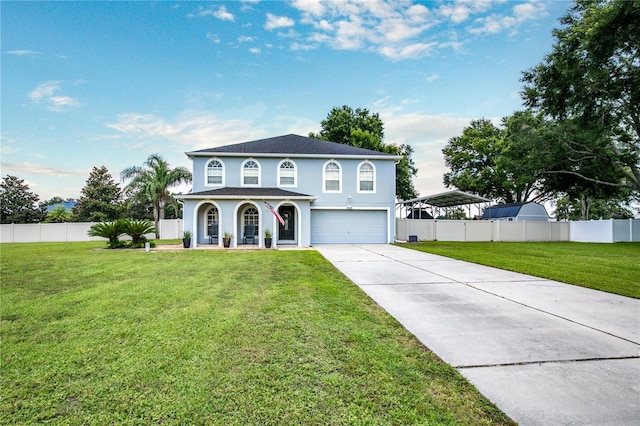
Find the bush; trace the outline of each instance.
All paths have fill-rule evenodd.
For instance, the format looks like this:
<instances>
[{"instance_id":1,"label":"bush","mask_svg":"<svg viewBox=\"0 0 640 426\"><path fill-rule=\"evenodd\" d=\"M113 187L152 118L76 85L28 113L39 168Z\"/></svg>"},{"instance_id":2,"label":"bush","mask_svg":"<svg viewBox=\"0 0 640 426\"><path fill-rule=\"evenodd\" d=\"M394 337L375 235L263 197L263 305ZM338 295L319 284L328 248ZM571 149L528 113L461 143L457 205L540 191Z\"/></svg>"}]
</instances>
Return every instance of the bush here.
<instances>
[{"instance_id":1,"label":"bush","mask_svg":"<svg viewBox=\"0 0 640 426\"><path fill-rule=\"evenodd\" d=\"M125 234L129 235L132 239L131 243L131 247L136 248L142 248L147 240L144 234L155 233L155 226L151 221L147 220L141 220L127 219L123 221L123 229Z\"/></svg>"},{"instance_id":2,"label":"bush","mask_svg":"<svg viewBox=\"0 0 640 426\"><path fill-rule=\"evenodd\" d=\"M112 249L124 247L125 243L119 241L119 237L125 233L124 222L123 218L110 222L102 222L92 225L88 233L89 236L106 238L109 240L107 244L108 248Z\"/></svg>"},{"instance_id":3,"label":"bush","mask_svg":"<svg viewBox=\"0 0 640 426\"><path fill-rule=\"evenodd\" d=\"M87 235L98 237L107 238L108 240L107 247L111 249L130 247L133 248L142 248L147 240L144 234L155 233L155 227L151 221L147 220L120 219L110 222L101 222L92 226ZM131 236L132 240L129 244L118 239L124 234Z\"/></svg>"}]
</instances>

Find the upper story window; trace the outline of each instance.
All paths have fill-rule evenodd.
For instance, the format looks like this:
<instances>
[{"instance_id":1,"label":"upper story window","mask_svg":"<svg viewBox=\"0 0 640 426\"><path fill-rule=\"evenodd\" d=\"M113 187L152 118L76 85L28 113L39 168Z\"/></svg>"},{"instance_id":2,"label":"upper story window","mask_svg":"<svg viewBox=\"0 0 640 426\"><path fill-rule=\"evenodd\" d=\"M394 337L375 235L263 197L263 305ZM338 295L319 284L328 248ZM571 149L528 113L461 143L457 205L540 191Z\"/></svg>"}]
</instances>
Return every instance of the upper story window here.
<instances>
[{"instance_id":1,"label":"upper story window","mask_svg":"<svg viewBox=\"0 0 640 426\"><path fill-rule=\"evenodd\" d=\"M323 175L323 192L341 192L341 169L340 164L333 160L331 160L324 164Z\"/></svg>"},{"instance_id":2,"label":"upper story window","mask_svg":"<svg viewBox=\"0 0 640 426\"><path fill-rule=\"evenodd\" d=\"M222 162L217 159L213 159L207 163L206 168L206 185L224 185L223 175L224 177L224 167Z\"/></svg>"},{"instance_id":3,"label":"upper story window","mask_svg":"<svg viewBox=\"0 0 640 426\"><path fill-rule=\"evenodd\" d=\"M296 186L297 175L295 162L287 159L279 163L278 170L278 186Z\"/></svg>"},{"instance_id":4,"label":"upper story window","mask_svg":"<svg viewBox=\"0 0 640 426\"><path fill-rule=\"evenodd\" d=\"M243 186L259 186L260 182L260 168L258 163L254 160L249 159L245 161L242 166L242 182Z\"/></svg>"},{"instance_id":5,"label":"upper story window","mask_svg":"<svg viewBox=\"0 0 640 426\"><path fill-rule=\"evenodd\" d=\"M368 161L363 161L358 167L358 192L375 192L375 169L372 163Z\"/></svg>"}]
</instances>

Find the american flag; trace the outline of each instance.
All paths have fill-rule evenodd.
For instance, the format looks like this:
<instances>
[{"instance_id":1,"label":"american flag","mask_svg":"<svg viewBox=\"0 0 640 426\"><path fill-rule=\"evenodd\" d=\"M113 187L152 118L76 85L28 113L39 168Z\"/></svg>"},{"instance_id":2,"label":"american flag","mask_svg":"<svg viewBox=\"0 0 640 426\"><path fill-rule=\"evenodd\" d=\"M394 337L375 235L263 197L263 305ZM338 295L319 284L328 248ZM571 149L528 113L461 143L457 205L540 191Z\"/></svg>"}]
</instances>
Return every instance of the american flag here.
<instances>
[{"instance_id":1,"label":"american flag","mask_svg":"<svg viewBox=\"0 0 640 426\"><path fill-rule=\"evenodd\" d=\"M267 208L268 209L273 213L281 225L283 226L285 225L285 221L284 220L281 216L268 202L264 201L263 201Z\"/></svg>"}]
</instances>

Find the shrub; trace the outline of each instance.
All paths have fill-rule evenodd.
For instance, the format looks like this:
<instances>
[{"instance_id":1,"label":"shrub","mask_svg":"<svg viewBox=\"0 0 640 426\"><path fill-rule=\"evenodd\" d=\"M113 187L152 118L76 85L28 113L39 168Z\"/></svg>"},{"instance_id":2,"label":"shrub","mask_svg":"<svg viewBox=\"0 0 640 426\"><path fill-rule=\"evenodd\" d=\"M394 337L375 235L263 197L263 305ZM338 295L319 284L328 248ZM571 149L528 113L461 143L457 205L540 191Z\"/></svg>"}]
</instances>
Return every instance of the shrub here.
<instances>
[{"instance_id":1,"label":"shrub","mask_svg":"<svg viewBox=\"0 0 640 426\"><path fill-rule=\"evenodd\" d=\"M110 222L102 222L92 225L88 233L89 236L107 238L108 240L107 247L113 249L123 247L125 244L119 241L119 237L125 233L124 220L120 219Z\"/></svg>"},{"instance_id":2,"label":"shrub","mask_svg":"<svg viewBox=\"0 0 640 426\"><path fill-rule=\"evenodd\" d=\"M123 230L125 234L129 235L132 239L131 243L131 247L136 248L141 248L147 240L144 234L155 233L155 226L151 221L147 220L141 220L127 219L123 221Z\"/></svg>"}]
</instances>

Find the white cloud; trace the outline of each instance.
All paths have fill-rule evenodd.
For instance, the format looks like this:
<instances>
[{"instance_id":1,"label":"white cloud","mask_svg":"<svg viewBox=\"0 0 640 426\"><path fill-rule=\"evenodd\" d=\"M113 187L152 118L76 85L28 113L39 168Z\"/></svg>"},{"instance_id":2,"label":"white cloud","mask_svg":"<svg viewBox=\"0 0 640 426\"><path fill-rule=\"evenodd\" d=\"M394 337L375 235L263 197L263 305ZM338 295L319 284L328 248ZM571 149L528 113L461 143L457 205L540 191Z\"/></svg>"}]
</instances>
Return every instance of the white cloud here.
<instances>
[{"instance_id":1,"label":"white cloud","mask_svg":"<svg viewBox=\"0 0 640 426\"><path fill-rule=\"evenodd\" d=\"M290 29L286 33L284 32L278 32L278 37L283 38L289 38L296 39L300 37L300 34L295 31L296 30Z\"/></svg>"},{"instance_id":2,"label":"white cloud","mask_svg":"<svg viewBox=\"0 0 640 426\"><path fill-rule=\"evenodd\" d=\"M376 0L362 2L349 0L340 2L332 1L321 1L317 2L295 1L291 4L301 12L301 23L311 26L312 30L306 40L315 44L329 44L333 49L346 50L356 50L365 49L378 52L386 57L394 60L424 56L432 53L431 42L417 39L423 36L425 31L435 22L429 9L423 5L400 2Z\"/></svg>"},{"instance_id":3,"label":"white cloud","mask_svg":"<svg viewBox=\"0 0 640 426\"><path fill-rule=\"evenodd\" d=\"M16 172L18 174L24 173L25 174L30 174L59 177L62 176L66 177L77 176L84 176L88 175L88 171L82 170L75 170L51 167L41 164L36 164L27 162L17 163L3 161L1 166L4 171Z\"/></svg>"},{"instance_id":4,"label":"white cloud","mask_svg":"<svg viewBox=\"0 0 640 426\"><path fill-rule=\"evenodd\" d=\"M266 136L265 132L256 129L250 121L238 119L232 120L224 120L211 113L195 111L185 111L172 121L168 121L155 115L134 113L120 115L117 122L105 124L106 126L124 134L128 140L134 139L136 146L145 149L147 145L157 144L159 140L172 142L192 149L209 148Z\"/></svg>"},{"instance_id":5,"label":"white cloud","mask_svg":"<svg viewBox=\"0 0 640 426\"><path fill-rule=\"evenodd\" d=\"M248 42L252 42L256 39L254 37L248 36L241 36L237 38L238 43Z\"/></svg>"},{"instance_id":6,"label":"white cloud","mask_svg":"<svg viewBox=\"0 0 640 426\"><path fill-rule=\"evenodd\" d=\"M220 37L216 34L211 32L208 32L206 36L207 39L214 43L220 43L221 41Z\"/></svg>"},{"instance_id":7,"label":"white cloud","mask_svg":"<svg viewBox=\"0 0 640 426\"><path fill-rule=\"evenodd\" d=\"M527 21L533 20L547 15L546 3L542 2L533 1L531 2L518 4L512 7L513 15L506 15L494 14L484 17L480 17L475 20L476 25L468 29L470 33L479 35L486 34L496 34L507 30L516 31L518 27Z\"/></svg>"},{"instance_id":8,"label":"white cloud","mask_svg":"<svg viewBox=\"0 0 640 426\"><path fill-rule=\"evenodd\" d=\"M380 53L387 58L394 60L417 58L427 56L432 53L437 44L438 43L414 43L416 44L405 45L397 49L390 46L385 46L380 49Z\"/></svg>"},{"instance_id":9,"label":"white cloud","mask_svg":"<svg viewBox=\"0 0 640 426\"><path fill-rule=\"evenodd\" d=\"M12 55L19 56L33 56L42 55L42 53L37 51L27 50L14 50L10 51L6 51L5 53Z\"/></svg>"},{"instance_id":10,"label":"white cloud","mask_svg":"<svg viewBox=\"0 0 640 426\"><path fill-rule=\"evenodd\" d=\"M325 1L319 0L295 0L291 3L295 8L299 10L309 17L318 17L324 15L325 11Z\"/></svg>"},{"instance_id":11,"label":"white cloud","mask_svg":"<svg viewBox=\"0 0 640 426\"><path fill-rule=\"evenodd\" d=\"M261 53L261 49L256 47L252 48L250 48L249 51L250 53L255 54L259 54Z\"/></svg>"},{"instance_id":12,"label":"white cloud","mask_svg":"<svg viewBox=\"0 0 640 426\"><path fill-rule=\"evenodd\" d=\"M76 107L80 105L79 101L71 97L57 94L56 93L62 90L62 81L48 81L41 84L28 94L29 99L35 103L45 105L47 109L56 112L62 112L72 107Z\"/></svg>"},{"instance_id":13,"label":"white cloud","mask_svg":"<svg viewBox=\"0 0 640 426\"><path fill-rule=\"evenodd\" d=\"M311 44L307 44L295 42L291 43L290 48L293 51L304 51L313 50L317 48L317 46Z\"/></svg>"},{"instance_id":14,"label":"white cloud","mask_svg":"<svg viewBox=\"0 0 640 426\"><path fill-rule=\"evenodd\" d=\"M291 27L295 25L295 21L289 17L283 16L276 16L270 13L267 13L267 20L264 26L265 29L270 31L274 29L281 28Z\"/></svg>"},{"instance_id":15,"label":"white cloud","mask_svg":"<svg viewBox=\"0 0 640 426\"><path fill-rule=\"evenodd\" d=\"M0 145L0 153L3 154L12 154L20 151L20 149L10 146L7 145L3 143L4 144Z\"/></svg>"},{"instance_id":16,"label":"white cloud","mask_svg":"<svg viewBox=\"0 0 640 426\"><path fill-rule=\"evenodd\" d=\"M315 47L326 45L339 50L366 50L375 52L393 61L431 56L444 49L458 50L474 36L505 31L514 31L523 23L544 15L546 8L544 2L530 1L513 4L504 1L474 0L457 0L442 4L434 2L419 3L384 0L344 0L340 1L324 0L294 0L291 4L300 14L300 24L308 26L310 33L290 45L293 50L309 44ZM458 40L456 27L466 30L466 39ZM438 25L441 31L429 31ZM504 12L505 4L509 13ZM502 12L491 13L498 10Z\"/></svg>"},{"instance_id":17,"label":"white cloud","mask_svg":"<svg viewBox=\"0 0 640 426\"><path fill-rule=\"evenodd\" d=\"M221 6L217 9L213 8L207 8L199 7L197 12L193 12L187 15L187 16L191 18L198 17L204 17L211 16L216 18L220 20L234 22L236 17L232 14L227 11L225 6Z\"/></svg>"}]
</instances>

